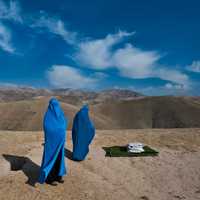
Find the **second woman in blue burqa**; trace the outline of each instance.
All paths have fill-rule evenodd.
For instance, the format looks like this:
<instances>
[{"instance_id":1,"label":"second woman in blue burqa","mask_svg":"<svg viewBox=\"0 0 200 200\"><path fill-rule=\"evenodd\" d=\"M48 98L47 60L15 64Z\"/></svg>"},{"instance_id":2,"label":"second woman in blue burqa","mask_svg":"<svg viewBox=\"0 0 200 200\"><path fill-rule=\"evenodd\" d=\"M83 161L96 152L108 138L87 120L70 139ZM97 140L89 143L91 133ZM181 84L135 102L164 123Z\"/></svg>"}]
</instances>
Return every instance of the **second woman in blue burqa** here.
<instances>
[{"instance_id":1,"label":"second woman in blue burqa","mask_svg":"<svg viewBox=\"0 0 200 200\"><path fill-rule=\"evenodd\" d=\"M40 170L39 181L40 183L44 183L45 181L48 183L53 183L54 181L63 182L62 177L62 176L66 174L65 162L64 157L64 152L65 140L66 136L67 122L65 119L64 114L59 103L57 99L54 98L50 100L48 108L46 113L44 117L43 125L45 136L45 140L43 156L42 162Z\"/></svg>"},{"instance_id":2,"label":"second woman in blue burqa","mask_svg":"<svg viewBox=\"0 0 200 200\"><path fill-rule=\"evenodd\" d=\"M89 117L89 109L87 105L84 105L76 115L73 122L72 132L73 148L73 159L79 161L84 160L87 155L89 151L89 146L91 142L94 137L95 133L95 128Z\"/></svg>"}]
</instances>

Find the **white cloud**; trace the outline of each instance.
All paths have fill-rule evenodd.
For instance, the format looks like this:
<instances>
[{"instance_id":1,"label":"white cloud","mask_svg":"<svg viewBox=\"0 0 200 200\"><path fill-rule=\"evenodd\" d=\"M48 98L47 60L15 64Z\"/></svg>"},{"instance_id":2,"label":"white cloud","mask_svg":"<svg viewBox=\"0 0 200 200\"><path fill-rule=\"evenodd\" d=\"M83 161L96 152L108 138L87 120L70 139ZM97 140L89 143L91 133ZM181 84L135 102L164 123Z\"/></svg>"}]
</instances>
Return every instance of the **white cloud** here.
<instances>
[{"instance_id":1,"label":"white cloud","mask_svg":"<svg viewBox=\"0 0 200 200\"><path fill-rule=\"evenodd\" d=\"M118 70L120 76L131 78L133 79L138 78L142 79L147 78L158 78L176 83L181 85L184 87L189 87L190 83L189 77L184 73L176 69L171 67L166 67L158 64L161 57L160 53L156 51L149 51L140 49L136 47L129 43L123 43L126 38L134 35L136 33L134 32L119 31L117 34L108 34L105 38L97 39L89 39L83 38L78 40L77 33L73 32L67 30L64 24L61 20L54 18L50 17L42 11L42 15L31 27L46 28L48 31L61 37L69 44L73 45L76 51L72 59L80 65L80 66L93 69L104 71L110 68L114 68Z\"/></svg>"},{"instance_id":2,"label":"white cloud","mask_svg":"<svg viewBox=\"0 0 200 200\"><path fill-rule=\"evenodd\" d=\"M184 85L177 84L167 83L167 85L166 83L164 87L167 89L172 89L179 90L183 90L186 89L182 86Z\"/></svg>"},{"instance_id":3,"label":"white cloud","mask_svg":"<svg viewBox=\"0 0 200 200\"><path fill-rule=\"evenodd\" d=\"M188 75L185 74L180 71L172 69L161 67L156 67L159 69L155 69L155 71L153 73L152 77L157 77L163 80L165 80L173 82L179 85L182 85L182 87L187 88L191 87L190 86L190 81Z\"/></svg>"},{"instance_id":4,"label":"white cloud","mask_svg":"<svg viewBox=\"0 0 200 200\"><path fill-rule=\"evenodd\" d=\"M12 21L20 23L24 23L20 14L21 10L20 5L15 1L4 1L0 0L0 37L0 48L5 51L10 53L14 53L15 51L15 50L11 42L11 36L12 38L11 31L4 25L3 25L1 21L6 20Z\"/></svg>"},{"instance_id":5,"label":"white cloud","mask_svg":"<svg viewBox=\"0 0 200 200\"><path fill-rule=\"evenodd\" d=\"M53 65L51 69L48 71L47 72L47 77L51 86L58 88L71 88L75 89L80 88L91 88L89 89L95 88L96 85L98 81L100 81L102 77L100 76L99 78L99 74L93 74L92 76L84 75L81 71L81 70L68 66L60 65Z\"/></svg>"},{"instance_id":6,"label":"white cloud","mask_svg":"<svg viewBox=\"0 0 200 200\"><path fill-rule=\"evenodd\" d=\"M187 88L182 87L182 85L170 83L168 83L163 86L151 86L142 88L138 88L134 90L140 92L143 94L152 96L163 95L173 95L177 96L188 95L192 95L193 93L193 91Z\"/></svg>"},{"instance_id":7,"label":"white cloud","mask_svg":"<svg viewBox=\"0 0 200 200\"><path fill-rule=\"evenodd\" d=\"M68 43L73 45L76 51L72 59L80 65L80 66L93 69L104 71L110 68L114 68L118 70L120 76L131 78L133 79L137 78L159 78L163 80L171 81L178 84L182 84L184 87L188 87L190 81L188 76L182 72L176 69L168 68L158 64L161 56L157 51L146 51L138 48L129 43L123 44L124 40L128 37L134 36L135 32L120 31L115 34L108 34L105 38L97 39L89 39L83 38L82 40L78 40L77 33L69 31L65 28L64 24L61 20L49 17L44 13L42 11L42 17L33 24L32 27L46 28L48 31L61 37Z\"/></svg>"},{"instance_id":8,"label":"white cloud","mask_svg":"<svg viewBox=\"0 0 200 200\"><path fill-rule=\"evenodd\" d=\"M2 24L0 22L0 48L5 51L10 53L14 53L15 49L13 47L11 43L11 34L9 30Z\"/></svg>"},{"instance_id":9,"label":"white cloud","mask_svg":"<svg viewBox=\"0 0 200 200\"><path fill-rule=\"evenodd\" d=\"M198 59L197 61L193 61L192 64L186 67L187 70L190 71L198 73L200 73L200 62Z\"/></svg>"},{"instance_id":10,"label":"white cloud","mask_svg":"<svg viewBox=\"0 0 200 200\"><path fill-rule=\"evenodd\" d=\"M128 44L123 48L119 49L114 52L112 58L113 64L119 71L121 75L126 77L133 78L145 78L151 76L155 62L160 58L159 54L153 51L143 51L139 49L134 47L130 44Z\"/></svg>"},{"instance_id":11,"label":"white cloud","mask_svg":"<svg viewBox=\"0 0 200 200\"><path fill-rule=\"evenodd\" d=\"M171 81L175 83L181 84L185 87L188 87L189 81L189 77L181 71L174 69L168 68L158 64L158 62L161 56L158 52L154 51L145 51L141 49L137 48L131 44L127 43L122 47L118 48L113 48L118 44L124 41L127 36L131 36L135 33L129 33L120 31L116 34L110 34L105 37L106 38L94 40L87 40L79 44L78 52L76 53L74 58L79 64L84 66L90 68L101 70L105 70L109 68L116 68L119 72L120 76L131 78L159 78L165 80Z\"/></svg>"},{"instance_id":12,"label":"white cloud","mask_svg":"<svg viewBox=\"0 0 200 200\"><path fill-rule=\"evenodd\" d=\"M9 20L15 21L16 22L21 23L23 22L22 18L20 14L21 10L20 5L19 6L18 2L14 1L10 1L10 2L6 4L4 1L0 0L0 19Z\"/></svg>"},{"instance_id":13,"label":"white cloud","mask_svg":"<svg viewBox=\"0 0 200 200\"><path fill-rule=\"evenodd\" d=\"M112 87L115 89L126 89L134 91L145 95L152 96L172 95L176 96L187 95L193 95L194 93L193 88L186 88L182 87L182 85L171 83L169 82L164 85L156 86L155 85L149 86L132 86L134 85L124 87L116 86Z\"/></svg>"},{"instance_id":14,"label":"white cloud","mask_svg":"<svg viewBox=\"0 0 200 200\"><path fill-rule=\"evenodd\" d=\"M31 26L33 28L43 28L48 30L49 32L59 36L63 39L69 44L75 44L76 42L76 33L71 31L68 31L66 28L64 22L59 19L54 18L50 17L49 17L43 12L42 11L42 16L34 22Z\"/></svg>"},{"instance_id":15,"label":"white cloud","mask_svg":"<svg viewBox=\"0 0 200 200\"><path fill-rule=\"evenodd\" d=\"M101 69L105 69L109 67L113 67L112 54L112 50L114 46L115 45L121 42L125 37L133 35L135 33L130 33L122 31L120 31L116 34L108 34L105 38L101 39L92 40L88 40L81 42L78 46L78 51L75 56L75 60L79 62L79 63L88 67L88 68Z\"/></svg>"}]
</instances>

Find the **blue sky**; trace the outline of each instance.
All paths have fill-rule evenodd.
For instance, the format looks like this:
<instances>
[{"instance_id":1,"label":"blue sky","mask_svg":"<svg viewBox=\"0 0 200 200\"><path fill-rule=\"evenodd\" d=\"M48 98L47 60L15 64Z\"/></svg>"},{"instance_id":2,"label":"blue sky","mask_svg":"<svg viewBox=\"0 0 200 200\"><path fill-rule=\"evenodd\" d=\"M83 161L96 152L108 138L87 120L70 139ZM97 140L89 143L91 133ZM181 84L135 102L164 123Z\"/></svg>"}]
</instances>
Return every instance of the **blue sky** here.
<instances>
[{"instance_id":1,"label":"blue sky","mask_svg":"<svg viewBox=\"0 0 200 200\"><path fill-rule=\"evenodd\" d=\"M50 0L34 1L20 0L16 1L0 0L0 85L25 85L37 87L66 88L97 90L109 88L126 88L138 91L148 95L200 95L200 46L200 14L199 10L200 4L199 0L165 1L153 0L149 1L139 0L116 0L66 1L62 0L56 1Z\"/></svg>"}]
</instances>

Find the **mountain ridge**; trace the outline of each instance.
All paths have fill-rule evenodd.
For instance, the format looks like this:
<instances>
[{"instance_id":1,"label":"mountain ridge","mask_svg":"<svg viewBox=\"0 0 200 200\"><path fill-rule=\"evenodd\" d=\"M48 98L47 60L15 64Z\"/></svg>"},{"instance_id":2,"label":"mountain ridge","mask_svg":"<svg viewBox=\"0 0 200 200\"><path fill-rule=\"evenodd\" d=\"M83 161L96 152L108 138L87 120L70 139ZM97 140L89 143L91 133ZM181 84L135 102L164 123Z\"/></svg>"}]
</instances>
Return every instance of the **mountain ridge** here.
<instances>
[{"instance_id":1,"label":"mountain ridge","mask_svg":"<svg viewBox=\"0 0 200 200\"><path fill-rule=\"evenodd\" d=\"M122 100L133 99L135 98L145 96L141 94L130 90L120 89L113 89L98 91L100 92L82 90L76 89L65 88L55 89L47 89L43 88L39 89L30 87L15 87L9 86L11 87L0 87L0 102L20 101L23 100L31 100L35 98L42 97L50 97L54 96L59 98L67 103L75 104L76 105L78 104L89 103L93 104L102 102L103 101L111 100L115 99Z\"/></svg>"}]
</instances>

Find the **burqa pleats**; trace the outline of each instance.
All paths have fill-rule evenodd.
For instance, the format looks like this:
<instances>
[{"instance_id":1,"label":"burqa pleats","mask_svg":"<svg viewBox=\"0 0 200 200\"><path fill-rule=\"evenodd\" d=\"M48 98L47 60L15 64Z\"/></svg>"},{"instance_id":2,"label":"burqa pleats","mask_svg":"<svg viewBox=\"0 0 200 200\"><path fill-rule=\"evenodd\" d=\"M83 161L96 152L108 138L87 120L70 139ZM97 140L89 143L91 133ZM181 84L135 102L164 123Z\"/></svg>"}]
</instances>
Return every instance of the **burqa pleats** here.
<instances>
[{"instance_id":1,"label":"burqa pleats","mask_svg":"<svg viewBox=\"0 0 200 200\"><path fill-rule=\"evenodd\" d=\"M65 119L64 114L57 99L54 98L50 100L49 105L44 117L43 124L44 132L45 136L45 140L42 163L40 170L39 181L40 183L44 183L49 177L51 180L56 179L56 177L61 177L66 174L65 162L64 157L64 152L65 140L66 136L67 122Z\"/></svg>"},{"instance_id":2,"label":"burqa pleats","mask_svg":"<svg viewBox=\"0 0 200 200\"><path fill-rule=\"evenodd\" d=\"M73 122L72 132L73 148L73 160L75 160L79 161L84 160L87 155L89 151L89 146L91 142L94 137L95 133L95 128L89 117L89 110L87 105L84 105L76 115Z\"/></svg>"}]
</instances>

